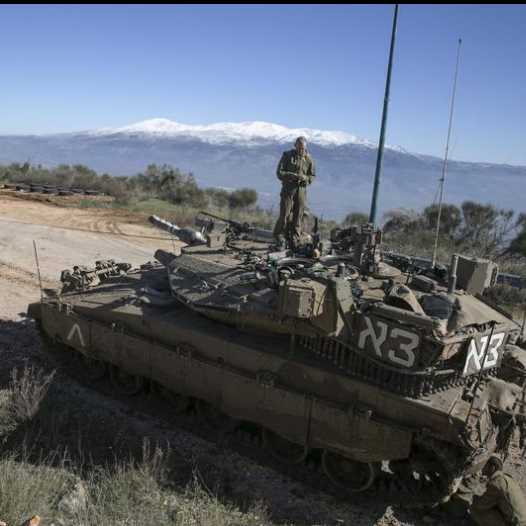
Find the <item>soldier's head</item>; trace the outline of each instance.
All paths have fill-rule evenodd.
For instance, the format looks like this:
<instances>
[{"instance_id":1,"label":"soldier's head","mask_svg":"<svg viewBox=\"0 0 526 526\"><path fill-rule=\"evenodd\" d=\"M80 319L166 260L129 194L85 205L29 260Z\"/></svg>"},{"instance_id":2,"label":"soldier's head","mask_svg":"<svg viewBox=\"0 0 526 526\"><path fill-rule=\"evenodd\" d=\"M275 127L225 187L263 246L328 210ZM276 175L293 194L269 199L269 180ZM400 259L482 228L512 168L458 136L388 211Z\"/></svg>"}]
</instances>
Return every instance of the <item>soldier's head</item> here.
<instances>
[{"instance_id":1,"label":"soldier's head","mask_svg":"<svg viewBox=\"0 0 526 526\"><path fill-rule=\"evenodd\" d=\"M500 457L494 454L489 457L487 462L482 471L482 474L490 478L494 473L503 469L503 463Z\"/></svg>"},{"instance_id":2,"label":"soldier's head","mask_svg":"<svg viewBox=\"0 0 526 526\"><path fill-rule=\"evenodd\" d=\"M307 142L305 137L301 136L296 139L295 144L294 142L296 151L300 154L304 154L306 152L307 146Z\"/></svg>"}]
</instances>

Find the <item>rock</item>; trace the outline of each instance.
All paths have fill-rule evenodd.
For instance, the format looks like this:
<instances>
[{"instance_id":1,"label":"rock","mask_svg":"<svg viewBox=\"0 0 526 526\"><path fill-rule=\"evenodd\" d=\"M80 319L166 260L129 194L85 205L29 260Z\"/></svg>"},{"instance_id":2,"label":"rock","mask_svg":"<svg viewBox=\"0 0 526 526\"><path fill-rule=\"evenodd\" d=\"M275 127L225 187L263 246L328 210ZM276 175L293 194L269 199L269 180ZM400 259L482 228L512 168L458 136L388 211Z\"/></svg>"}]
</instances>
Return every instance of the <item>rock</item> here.
<instances>
[{"instance_id":1,"label":"rock","mask_svg":"<svg viewBox=\"0 0 526 526\"><path fill-rule=\"evenodd\" d=\"M41 520L40 516L36 515L33 516L22 524L22 526L39 526L41 522ZM5 523L1 523L0 521L0 526L4 525L5 526Z\"/></svg>"},{"instance_id":2,"label":"rock","mask_svg":"<svg viewBox=\"0 0 526 526\"><path fill-rule=\"evenodd\" d=\"M61 515L69 516L73 515L86 508L89 498L88 493L82 481L77 481L70 492L65 494L58 503L57 509Z\"/></svg>"}]
</instances>

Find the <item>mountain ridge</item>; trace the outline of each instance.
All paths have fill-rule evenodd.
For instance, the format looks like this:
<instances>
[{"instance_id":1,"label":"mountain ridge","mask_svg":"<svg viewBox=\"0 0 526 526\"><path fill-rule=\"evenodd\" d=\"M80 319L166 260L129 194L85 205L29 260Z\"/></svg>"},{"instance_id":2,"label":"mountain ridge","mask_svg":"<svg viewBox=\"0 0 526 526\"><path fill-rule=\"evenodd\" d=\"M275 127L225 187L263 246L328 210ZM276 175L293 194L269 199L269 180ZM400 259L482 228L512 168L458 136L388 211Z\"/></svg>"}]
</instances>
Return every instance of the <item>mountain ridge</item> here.
<instances>
[{"instance_id":1,"label":"mountain ridge","mask_svg":"<svg viewBox=\"0 0 526 526\"><path fill-rule=\"evenodd\" d=\"M257 189L263 206L278 206L280 186L275 173L282 150L292 148L294 139L299 135L305 135L317 169L317 179L309 189L309 203L314 211L327 217L341 218L349 211L368 211L377 152L376 144L347 133L303 128L290 128L261 121L238 123L218 123L210 125L186 125L165 119L148 119L128 126L62 134L34 135L0 135L0 161L5 162L29 162L51 166L61 164L84 164L98 171L119 175L132 175L145 169L149 163L171 164L185 171L192 171L200 185L236 188L248 186ZM491 202L500 207L524 211L523 188L526 176L526 167L520 166L449 160L444 200L457 204L465 200ZM421 208L433 202L443 163L442 159L429 155L409 152L400 147L385 149L379 205L380 212L393 208Z\"/></svg>"}]
</instances>

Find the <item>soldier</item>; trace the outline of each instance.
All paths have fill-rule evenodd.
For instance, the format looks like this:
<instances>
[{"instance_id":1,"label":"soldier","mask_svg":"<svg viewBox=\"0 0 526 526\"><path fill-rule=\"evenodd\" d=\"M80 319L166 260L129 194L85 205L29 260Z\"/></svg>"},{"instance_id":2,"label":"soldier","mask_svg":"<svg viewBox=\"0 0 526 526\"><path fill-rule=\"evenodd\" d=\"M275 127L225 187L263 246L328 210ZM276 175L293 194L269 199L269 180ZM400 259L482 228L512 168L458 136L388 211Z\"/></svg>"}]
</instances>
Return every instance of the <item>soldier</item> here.
<instances>
[{"instance_id":1,"label":"soldier","mask_svg":"<svg viewBox=\"0 0 526 526\"><path fill-rule=\"evenodd\" d=\"M282 188L280 196L280 214L275 226L273 234L278 244L282 246L286 238L290 247L294 248L300 245L302 229L301 225L306 203L306 187L311 184L315 174L314 162L306 150L307 143L305 137L298 137L295 142L295 149L284 152L278 165L277 176L282 183Z\"/></svg>"},{"instance_id":2,"label":"soldier","mask_svg":"<svg viewBox=\"0 0 526 526\"><path fill-rule=\"evenodd\" d=\"M498 456L492 455L481 473L489 478L485 493L480 496L474 496L470 515L478 526L526 526L526 499L519 486L510 475L503 472L503 463Z\"/></svg>"}]
</instances>

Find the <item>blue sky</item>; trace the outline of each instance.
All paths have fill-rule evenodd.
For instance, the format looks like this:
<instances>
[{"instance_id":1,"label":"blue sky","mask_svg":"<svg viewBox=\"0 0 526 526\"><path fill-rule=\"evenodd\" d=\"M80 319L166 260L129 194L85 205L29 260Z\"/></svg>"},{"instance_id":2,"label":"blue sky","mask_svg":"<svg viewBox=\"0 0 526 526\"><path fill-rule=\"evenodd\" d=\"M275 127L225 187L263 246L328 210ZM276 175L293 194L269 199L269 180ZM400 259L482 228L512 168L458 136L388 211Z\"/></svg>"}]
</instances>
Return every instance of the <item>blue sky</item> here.
<instances>
[{"instance_id":1,"label":"blue sky","mask_svg":"<svg viewBox=\"0 0 526 526\"><path fill-rule=\"evenodd\" d=\"M232 121L264 120L288 126L343 130L377 142L392 18L392 5L195 6L61 6L0 6L3 81L0 85L0 133L50 133L124 125L158 116L192 124ZM458 36L463 39L451 157L456 159L526 165L526 67L526 6L516 5L402 5L400 9L387 138L387 142L417 152L442 156L447 129L448 110Z\"/></svg>"}]
</instances>

